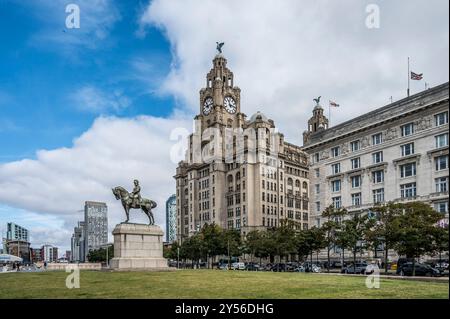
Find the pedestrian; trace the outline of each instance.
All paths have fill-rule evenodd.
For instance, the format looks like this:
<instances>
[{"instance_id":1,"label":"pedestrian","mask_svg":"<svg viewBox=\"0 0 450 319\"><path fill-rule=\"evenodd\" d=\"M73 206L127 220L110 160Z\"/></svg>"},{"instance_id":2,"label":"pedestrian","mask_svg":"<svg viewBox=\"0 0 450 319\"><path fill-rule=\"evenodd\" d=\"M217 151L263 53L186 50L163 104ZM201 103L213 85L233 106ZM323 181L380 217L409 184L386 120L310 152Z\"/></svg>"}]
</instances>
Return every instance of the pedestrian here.
<instances>
[{"instance_id":1,"label":"pedestrian","mask_svg":"<svg viewBox=\"0 0 450 319\"><path fill-rule=\"evenodd\" d=\"M44 261L44 268L46 271L47 267L47 263L48 262Z\"/></svg>"}]
</instances>

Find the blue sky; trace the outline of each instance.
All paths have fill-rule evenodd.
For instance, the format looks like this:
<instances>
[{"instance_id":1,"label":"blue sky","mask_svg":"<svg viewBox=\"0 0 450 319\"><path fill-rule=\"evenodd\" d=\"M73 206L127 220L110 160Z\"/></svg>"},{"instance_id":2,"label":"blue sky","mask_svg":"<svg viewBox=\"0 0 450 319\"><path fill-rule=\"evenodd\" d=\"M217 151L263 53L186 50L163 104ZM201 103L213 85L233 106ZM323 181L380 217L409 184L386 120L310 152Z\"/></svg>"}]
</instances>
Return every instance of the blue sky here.
<instances>
[{"instance_id":1,"label":"blue sky","mask_svg":"<svg viewBox=\"0 0 450 319\"><path fill-rule=\"evenodd\" d=\"M160 30L148 27L146 37L138 36L138 20L146 2L138 1L127 1L115 2L116 12L120 12L108 28L108 37L101 39L94 39L95 45L91 43L91 32L83 29L98 26L82 24L80 29L65 29L66 15L64 2L56 8L49 5L36 5L37 1L10 1L0 0L0 150L0 163L27 158L34 158L36 149L50 149L71 145L73 138L87 130L99 114L115 115L123 117L131 117L140 114L159 116L168 116L172 110L173 100L171 96L158 94L152 91L152 80L156 86L158 80L169 71L171 60L170 45ZM91 108L75 103L73 95L84 87L95 88L95 93L114 98L118 96L126 97L126 107L118 108L111 107ZM133 73L133 66L139 63L145 64L140 77ZM82 32L84 37L80 43L72 43L70 37ZM83 9L81 15L81 24L83 21Z\"/></svg>"}]
</instances>

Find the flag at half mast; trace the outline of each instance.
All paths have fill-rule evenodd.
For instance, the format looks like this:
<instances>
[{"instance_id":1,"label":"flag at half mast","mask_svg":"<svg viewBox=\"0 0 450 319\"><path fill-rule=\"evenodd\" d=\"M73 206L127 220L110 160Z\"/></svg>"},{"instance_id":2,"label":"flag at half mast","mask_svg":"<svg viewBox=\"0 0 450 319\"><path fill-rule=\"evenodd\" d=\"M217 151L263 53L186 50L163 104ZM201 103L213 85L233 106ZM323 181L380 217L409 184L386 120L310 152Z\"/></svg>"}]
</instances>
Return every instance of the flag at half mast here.
<instances>
[{"instance_id":1,"label":"flag at half mast","mask_svg":"<svg viewBox=\"0 0 450 319\"><path fill-rule=\"evenodd\" d=\"M339 107L339 103L338 105L336 102L329 100L329 106L332 107Z\"/></svg>"},{"instance_id":2,"label":"flag at half mast","mask_svg":"<svg viewBox=\"0 0 450 319\"><path fill-rule=\"evenodd\" d=\"M422 80L423 78L423 73L419 74L416 73L411 71L411 79L414 80Z\"/></svg>"}]
</instances>

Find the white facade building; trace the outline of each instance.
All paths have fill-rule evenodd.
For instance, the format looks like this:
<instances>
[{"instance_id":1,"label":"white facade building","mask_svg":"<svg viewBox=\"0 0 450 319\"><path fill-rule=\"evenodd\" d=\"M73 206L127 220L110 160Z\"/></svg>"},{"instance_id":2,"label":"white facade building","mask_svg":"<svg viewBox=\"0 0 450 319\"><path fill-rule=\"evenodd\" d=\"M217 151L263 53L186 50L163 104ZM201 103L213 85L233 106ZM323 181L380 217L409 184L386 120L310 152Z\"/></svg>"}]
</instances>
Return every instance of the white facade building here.
<instances>
[{"instance_id":1,"label":"white facade building","mask_svg":"<svg viewBox=\"0 0 450 319\"><path fill-rule=\"evenodd\" d=\"M368 211L377 202L395 202L422 201L428 203L443 214L443 218L448 223L449 154L448 141L449 86L448 82L378 109L331 128L327 128L328 122L320 106L316 106L313 117L309 121L308 131L304 132L304 151L309 153L311 162L310 171L310 225L320 227L323 222L321 214L326 207L333 204L337 207L344 207L350 212Z\"/></svg>"}]
</instances>

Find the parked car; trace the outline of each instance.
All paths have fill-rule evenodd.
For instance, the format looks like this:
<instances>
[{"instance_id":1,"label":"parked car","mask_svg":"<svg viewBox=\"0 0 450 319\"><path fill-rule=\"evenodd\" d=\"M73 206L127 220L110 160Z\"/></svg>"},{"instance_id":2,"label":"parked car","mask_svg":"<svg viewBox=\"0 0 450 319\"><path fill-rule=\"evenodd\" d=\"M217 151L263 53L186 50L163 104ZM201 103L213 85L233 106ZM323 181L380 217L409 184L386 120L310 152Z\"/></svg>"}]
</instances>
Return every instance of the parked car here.
<instances>
[{"instance_id":1,"label":"parked car","mask_svg":"<svg viewBox=\"0 0 450 319\"><path fill-rule=\"evenodd\" d=\"M282 263L277 263L272 265L271 271L276 272L285 272L287 268L286 264Z\"/></svg>"},{"instance_id":2,"label":"parked car","mask_svg":"<svg viewBox=\"0 0 450 319\"><path fill-rule=\"evenodd\" d=\"M245 270L250 271L259 271L260 269L260 265L255 263L249 263L245 265Z\"/></svg>"},{"instance_id":3,"label":"parked car","mask_svg":"<svg viewBox=\"0 0 450 319\"><path fill-rule=\"evenodd\" d=\"M445 270L449 269L449 263L447 262L439 262L435 265L435 269L436 268L440 270Z\"/></svg>"},{"instance_id":4,"label":"parked car","mask_svg":"<svg viewBox=\"0 0 450 319\"><path fill-rule=\"evenodd\" d=\"M415 263L415 276L432 276L434 277L441 276L441 271L426 264ZM412 276L413 272L413 264L412 262L408 262L403 264L400 268L400 275L403 276Z\"/></svg>"},{"instance_id":5,"label":"parked car","mask_svg":"<svg viewBox=\"0 0 450 319\"><path fill-rule=\"evenodd\" d=\"M305 272L312 272L317 273L321 272L321 267L316 264L312 264L308 262L305 262L303 265Z\"/></svg>"},{"instance_id":6,"label":"parked car","mask_svg":"<svg viewBox=\"0 0 450 319\"><path fill-rule=\"evenodd\" d=\"M236 262L232 264L231 267L232 270L245 270L245 263L241 262Z\"/></svg>"},{"instance_id":7,"label":"parked car","mask_svg":"<svg viewBox=\"0 0 450 319\"><path fill-rule=\"evenodd\" d=\"M295 271L293 272L305 272L305 267L301 266L299 266L293 270Z\"/></svg>"},{"instance_id":8,"label":"parked car","mask_svg":"<svg viewBox=\"0 0 450 319\"><path fill-rule=\"evenodd\" d=\"M400 274L401 269L403 265L404 264L408 262L413 262L413 259L411 258L399 258L397 262L396 274Z\"/></svg>"},{"instance_id":9,"label":"parked car","mask_svg":"<svg viewBox=\"0 0 450 319\"><path fill-rule=\"evenodd\" d=\"M267 264L263 267L264 272L265 271L271 271L273 266L273 264L269 263Z\"/></svg>"},{"instance_id":10,"label":"parked car","mask_svg":"<svg viewBox=\"0 0 450 319\"><path fill-rule=\"evenodd\" d=\"M343 273L350 274L364 274L366 273L366 269L368 265L367 263L358 263L354 264L356 265L352 264L346 267L342 270Z\"/></svg>"},{"instance_id":11,"label":"parked car","mask_svg":"<svg viewBox=\"0 0 450 319\"><path fill-rule=\"evenodd\" d=\"M226 263L222 263L218 264L218 269L223 270L227 270L228 268L228 264Z\"/></svg>"}]
</instances>

